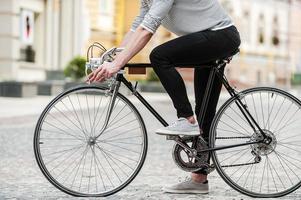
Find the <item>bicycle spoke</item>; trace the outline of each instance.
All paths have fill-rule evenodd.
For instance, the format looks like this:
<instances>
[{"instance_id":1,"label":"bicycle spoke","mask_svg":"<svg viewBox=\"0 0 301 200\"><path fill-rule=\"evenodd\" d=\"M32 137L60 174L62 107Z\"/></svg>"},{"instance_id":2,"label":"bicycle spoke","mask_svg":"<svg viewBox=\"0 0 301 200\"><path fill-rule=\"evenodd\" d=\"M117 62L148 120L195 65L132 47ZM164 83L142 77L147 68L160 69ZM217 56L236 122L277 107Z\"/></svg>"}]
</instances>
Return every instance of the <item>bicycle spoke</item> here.
<instances>
[{"instance_id":1,"label":"bicycle spoke","mask_svg":"<svg viewBox=\"0 0 301 200\"><path fill-rule=\"evenodd\" d=\"M76 117L75 118L78 123L79 123L80 127L84 134L87 139L87 134L88 134L84 128L82 124L80 119L79 118L72 102L69 96L68 94L68 96L69 102L71 103L73 110L72 112L65 104L62 100L60 101L68 111L72 113L73 112L74 112Z\"/></svg>"},{"instance_id":2,"label":"bicycle spoke","mask_svg":"<svg viewBox=\"0 0 301 200\"><path fill-rule=\"evenodd\" d=\"M274 118L271 123L271 128L272 126L273 125L276 118L277 118L278 114L280 111L285 101L285 98L284 98L281 104L276 113Z\"/></svg>"},{"instance_id":3,"label":"bicycle spoke","mask_svg":"<svg viewBox=\"0 0 301 200\"><path fill-rule=\"evenodd\" d=\"M118 167L126 176L130 176L117 164L119 163L116 163L116 161L113 160L115 159L119 162L123 164L123 165L128 167L129 169L133 170L135 169L124 162L117 158L115 158L109 153L107 151L100 147L98 146L100 145L96 144L97 147L102 150L105 155L107 155L108 159L109 157L111 161L117 166L118 166Z\"/></svg>"},{"instance_id":4,"label":"bicycle spoke","mask_svg":"<svg viewBox=\"0 0 301 200\"><path fill-rule=\"evenodd\" d=\"M132 149L128 149L124 147L122 147L120 146L115 144L115 145L110 142L103 142L103 141L101 142L111 146L118 147L120 149L121 149L131 152L138 154L141 154L139 152L131 150Z\"/></svg>"},{"instance_id":5,"label":"bicycle spoke","mask_svg":"<svg viewBox=\"0 0 301 200\"><path fill-rule=\"evenodd\" d=\"M250 126L249 125L249 123L245 120L247 119L245 119L236 111L231 107L233 106L229 106L229 107L240 119L246 123L246 125Z\"/></svg>"},{"instance_id":6,"label":"bicycle spoke","mask_svg":"<svg viewBox=\"0 0 301 200\"><path fill-rule=\"evenodd\" d=\"M109 165L110 167L113 171L117 178L119 179L120 183L122 183L122 181L118 175L115 170L112 166L108 159L107 158L107 157L104 153L102 149L100 148L98 144L96 144L97 149L99 149L99 150L103 155L103 156Z\"/></svg>"},{"instance_id":7,"label":"bicycle spoke","mask_svg":"<svg viewBox=\"0 0 301 200\"><path fill-rule=\"evenodd\" d=\"M89 105L88 101L87 94L85 95L86 97L86 102L88 114L90 126L90 135L92 138L92 125L90 113Z\"/></svg>"},{"instance_id":8,"label":"bicycle spoke","mask_svg":"<svg viewBox=\"0 0 301 200\"><path fill-rule=\"evenodd\" d=\"M234 154L235 155L231 155L227 157L221 161L219 162L222 163L227 160L234 157L235 156L240 154L243 153L242 155L244 155L249 152L247 151L248 150L250 149L246 149L246 150L240 151L239 152ZM238 157L238 158L231 163L230 162L231 165L235 163L235 162L241 158L242 157Z\"/></svg>"},{"instance_id":9,"label":"bicycle spoke","mask_svg":"<svg viewBox=\"0 0 301 200\"><path fill-rule=\"evenodd\" d=\"M299 169L300 169L297 165L293 163L284 157L285 156L279 155L282 153L277 152L279 153L275 153L280 157L281 157L282 160L285 160L291 164L295 167ZM286 165L290 170L298 179L300 182L300 180L299 176L295 173L295 169L294 171L291 167L290 168L286 162L284 162Z\"/></svg>"},{"instance_id":10,"label":"bicycle spoke","mask_svg":"<svg viewBox=\"0 0 301 200\"><path fill-rule=\"evenodd\" d=\"M249 166L247 164L247 167L245 171L240 175L236 181L236 182L240 182L239 181L243 175L244 175L247 170ZM231 174L230 177L237 173L243 166L244 168L243 164L242 166L238 167L238 169ZM250 158L246 163L250 162L253 158Z\"/></svg>"},{"instance_id":11,"label":"bicycle spoke","mask_svg":"<svg viewBox=\"0 0 301 200\"><path fill-rule=\"evenodd\" d=\"M219 121L221 122L227 126L235 130L235 131L241 135L248 136L248 135L244 133L239 131L231 126L225 122L223 121Z\"/></svg>"},{"instance_id":12,"label":"bicycle spoke","mask_svg":"<svg viewBox=\"0 0 301 200\"><path fill-rule=\"evenodd\" d=\"M260 99L261 105L262 117L262 121L263 125L262 123L263 127L265 123L264 116L263 108L262 101L262 96L260 91Z\"/></svg>"},{"instance_id":13,"label":"bicycle spoke","mask_svg":"<svg viewBox=\"0 0 301 200\"><path fill-rule=\"evenodd\" d=\"M285 171L285 168L283 164L282 158L280 158L280 157L277 153L276 151L275 154L279 162L280 163L283 170L285 172L286 176L290 181L293 186L293 183L287 171L286 169ZM283 188L285 188L284 183L283 185L282 179L280 179L282 184ZM283 163L287 165L285 162Z\"/></svg>"},{"instance_id":14,"label":"bicycle spoke","mask_svg":"<svg viewBox=\"0 0 301 200\"><path fill-rule=\"evenodd\" d=\"M84 138L78 138L78 137L63 130L58 128L59 127L57 127L53 125L50 125L48 122L48 126L49 125L63 132L58 132L50 130L44 129L45 128L41 129L40 128L41 132L55 133L56 134L65 136L68 135L73 137L73 140L85 141L84 140ZM47 125L47 123L45 120L44 123L45 121ZM71 139L72 141L72 138L70 138Z\"/></svg>"},{"instance_id":15,"label":"bicycle spoke","mask_svg":"<svg viewBox=\"0 0 301 200\"><path fill-rule=\"evenodd\" d=\"M81 104L79 100L78 93L76 95L78 103L82 117L83 121L84 127L87 133L88 133L88 131L85 120L83 110Z\"/></svg>"},{"instance_id":16,"label":"bicycle spoke","mask_svg":"<svg viewBox=\"0 0 301 200\"><path fill-rule=\"evenodd\" d=\"M268 116L268 126L267 126L269 130L271 128L270 119L271 114L272 114L275 103L278 97L278 94L275 99L274 97L274 99L273 104L270 112ZM275 93L272 93L271 98L273 98L274 94Z\"/></svg>"},{"instance_id":17,"label":"bicycle spoke","mask_svg":"<svg viewBox=\"0 0 301 200\"><path fill-rule=\"evenodd\" d=\"M279 143L277 144L281 146L282 146L288 149L292 150L296 152L301 153L301 151L299 150L297 150L293 148L289 147L286 145ZM289 156L288 154L287 156ZM296 158L296 160L297 160L297 159ZM300 162L301 162L301 161L300 160Z\"/></svg>"},{"instance_id":18,"label":"bicycle spoke","mask_svg":"<svg viewBox=\"0 0 301 200\"><path fill-rule=\"evenodd\" d=\"M68 117L61 111L56 108L56 106L53 107L57 110L70 122L83 133L85 134L84 130L82 129L77 125Z\"/></svg>"},{"instance_id":19,"label":"bicycle spoke","mask_svg":"<svg viewBox=\"0 0 301 200\"><path fill-rule=\"evenodd\" d=\"M78 165L77 164L75 168L77 168L76 172L71 185L71 188L73 188L73 185L78 173L80 167L83 159L84 158L87 151L88 151L88 147L87 145L83 153L82 154L79 162Z\"/></svg>"},{"instance_id":20,"label":"bicycle spoke","mask_svg":"<svg viewBox=\"0 0 301 200\"><path fill-rule=\"evenodd\" d=\"M261 193L262 189L262 185L264 177L265 172L265 168L267 160L266 158L264 164L263 168L262 177L261 175L262 179L261 177L260 190L259 190Z\"/></svg>"},{"instance_id":21,"label":"bicycle spoke","mask_svg":"<svg viewBox=\"0 0 301 200\"><path fill-rule=\"evenodd\" d=\"M256 117L256 121L259 122L256 108L254 98L252 93L252 95L253 105Z\"/></svg>"},{"instance_id":22,"label":"bicycle spoke","mask_svg":"<svg viewBox=\"0 0 301 200\"><path fill-rule=\"evenodd\" d=\"M283 120L286 115L289 111L291 107L293 104L293 102L292 102L289 107L283 115L281 119L280 119L278 124L277 125L274 129L275 130L277 130L277 129L281 123L282 121L283 123ZM274 131L274 132L275 132L276 131Z\"/></svg>"},{"instance_id":23,"label":"bicycle spoke","mask_svg":"<svg viewBox=\"0 0 301 200\"><path fill-rule=\"evenodd\" d=\"M295 122L301 119L299 118L298 120L298 118L292 121L293 122L288 122L296 116L296 112L297 112L301 109L299 109L293 114L292 118L289 119L284 126L283 126L277 130L274 131L274 132L276 136L280 136L282 134L278 132L282 130L286 127L288 127Z\"/></svg>"},{"instance_id":24,"label":"bicycle spoke","mask_svg":"<svg viewBox=\"0 0 301 200\"><path fill-rule=\"evenodd\" d=\"M94 138L95 134L95 128L96 130L95 123L99 112L100 104L102 103L103 97L103 95L100 99L100 101L98 103L97 109L94 115L93 126L92 124L93 128L93 131L92 129L93 135Z\"/></svg>"},{"instance_id":25,"label":"bicycle spoke","mask_svg":"<svg viewBox=\"0 0 301 200\"><path fill-rule=\"evenodd\" d=\"M57 168L65 162L71 158L72 158L73 154L74 156L76 152L77 153L79 149L73 153L72 154L67 156L67 157L54 167L50 170L49 169L50 172ZM68 165L56 176L57 179L71 166Z\"/></svg>"},{"instance_id":26,"label":"bicycle spoke","mask_svg":"<svg viewBox=\"0 0 301 200\"><path fill-rule=\"evenodd\" d=\"M49 116L51 116L51 118L58 122L62 125L68 129L72 132L74 132L74 130L73 130L64 123L60 121L55 117L53 116L49 113ZM43 121L45 122L50 125L51 125L56 128L60 130L63 130L61 129L60 129L47 121ZM82 131L80 128L76 127L76 128L80 130L81 133ZM84 133L84 135L86 139L86 135ZM78 137L83 138L81 136Z\"/></svg>"},{"instance_id":27,"label":"bicycle spoke","mask_svg":"<svg viewBox=\"0 0 301 200\"><path fill-rule=\"evenodd\" d=\"M101 140L106 140L110 139L115 138L121 135L125 135L125 133L129 133L129 132L142 128L140 127L134 127L136 128L132 128L132 129L121 132L116 135L113 135L110 137L108 137ZM102 134L102 136L104 135L106 134ZM103 132L106 133L108 132ZM115 140L110 140L113 141Z\"/></svg>"},{"instance_id":28,"label":"bicycle spoke","mask_svg":"<svg viewBox=\"0 0 301 200\"><path fill-rule=\"evenodd\" d=\"M255 165L251 165L249 172L247 176L243 185L243 187L245 187L251 173L254 166Z\"/></svg>"},{"instance_id":29,"label":"bicycle spoke","mask_svg":"<svg viewBox=\"0 0 301 200\"><path fill-rule=\"evenodd\" d=\"M241 128L248 133L250 131L247 130L235 120L231 117L225 113L225 115L229 118L236 124Z\"/></svg>"}]
</instances>

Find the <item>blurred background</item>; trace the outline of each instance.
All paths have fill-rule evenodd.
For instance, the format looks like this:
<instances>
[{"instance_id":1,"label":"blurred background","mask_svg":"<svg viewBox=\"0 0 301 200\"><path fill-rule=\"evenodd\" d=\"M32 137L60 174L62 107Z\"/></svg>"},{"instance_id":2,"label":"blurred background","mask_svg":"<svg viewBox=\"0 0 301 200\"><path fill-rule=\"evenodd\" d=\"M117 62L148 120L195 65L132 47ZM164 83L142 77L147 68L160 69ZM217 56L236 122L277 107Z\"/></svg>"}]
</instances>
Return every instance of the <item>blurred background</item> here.
<instances>
[{"instance_id":1,"label":"blurred background","mask_svg":"<svg viewBox=\"0 0 301 200\"><path fill-rule=\"evenodd\" d=\"M72 79L79 79L84 75L78 71L84 64L84 56L88 46L95 41L102 43L107 48L118 45L125 34L129 29L133 19L138 13L140 4L139 0L0 0L0 81L3 86L13 82L25 84L36 82L66 81L66 76ZM247 87L259 85L272 85L288 89L301 83L301 0L220 0L222 4L234 21L240 32L242 40L241 51L235 58L226 71L227 76L230 81L239 87ZM148 62L148 56L151 49L163 42L176 37L161 27L144 50L131 61L134 62ZM192 71L187 69L180 71L186 80L193 81ZM147 79L153 76L150 71L147 76L134 76L130 79ZM5 92L2 88L2 97Z\"/></svg>"},{"instance_id":2,"label":"blurred background","mask_svg":"<svg viewBox=\"0 0 301 200\"><path fill-rule=\"evenodd\" d=\"M119 45L124 35L129 29L134 18L139 12L140 0L0 0L0 159L0 199L75 199L55 189L41 173L35 160L32 142L36 123L42 111L54 96L72 86L83 83L86 51L89 45L96 41L101 43L107 48ZM223 6L227 10L240 32L242 40L240 52L227 67L225 71L227 77L235 87L242 88L260 86L275 86L286 90L295 95L300 99L301 95L301 0L220 0ZM143 117L149 133L149 153L145 164L142 170L130 187L109 199L158 199L162 199L161 185L174 184L176 176L183 176L187 174L176 167L171 158L172 142L169 143L153 132L162 125L132 96L128 95ZM175 110L170 99L162 87L152 70L148 69L146 75L127 75L130 80L140 80L138 88L149 102L168 122L174 121L176 117ZM210 195L203 198L210 199L249 199L232 190L218 178L218 174L213 174L210 180L212 184ZM150 42L131 62L149 62L148 54L156 45L177 37L161 27L156 33ZM179 69L186 82L189 98L193 99L193 69ZM183 196L169 195L163 199L199 199L199 196ZM220 99L220 105L225 102L228 97L225 90ZM298 192L293 196L281 199L300 199L301 194Z\"/></svg>"}]
</instances>

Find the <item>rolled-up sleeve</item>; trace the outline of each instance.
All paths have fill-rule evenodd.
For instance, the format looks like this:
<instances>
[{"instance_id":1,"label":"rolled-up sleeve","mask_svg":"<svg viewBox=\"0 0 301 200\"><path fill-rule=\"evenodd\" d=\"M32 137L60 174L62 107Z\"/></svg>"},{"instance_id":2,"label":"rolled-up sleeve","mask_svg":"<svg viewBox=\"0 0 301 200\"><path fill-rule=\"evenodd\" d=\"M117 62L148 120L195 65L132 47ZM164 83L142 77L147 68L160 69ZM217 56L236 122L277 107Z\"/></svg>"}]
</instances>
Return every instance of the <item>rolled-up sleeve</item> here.
<instances>
[{"instance_id":1,"label":"rolled-up sleeve","mask_svg":"<svg viewBox=\"0 0 301 200\"><path fill-rule=\"evenodd\" d=\"M166 16L169 12L173 5L174 1L175 0L153 0L152 4L147 13L146 13L142 22L140 25L150 32L155 33L158 28L161 24L162 21Z\"/></svg>"},{"instance_id":2,"label":"rolled-up sleeve","mask_svg":"<svg viewBox=\"0 0 301 200\"><path fill-rule=\"evenodd\" d=\"M149 11L149 7L145 1L146 0L141 0L140 3L140 12L138 16L137 15L133 22L130 30L134 32L137 28L142 22L143 21L145 16L148 12Z\"/></svg>"}]
</instances>

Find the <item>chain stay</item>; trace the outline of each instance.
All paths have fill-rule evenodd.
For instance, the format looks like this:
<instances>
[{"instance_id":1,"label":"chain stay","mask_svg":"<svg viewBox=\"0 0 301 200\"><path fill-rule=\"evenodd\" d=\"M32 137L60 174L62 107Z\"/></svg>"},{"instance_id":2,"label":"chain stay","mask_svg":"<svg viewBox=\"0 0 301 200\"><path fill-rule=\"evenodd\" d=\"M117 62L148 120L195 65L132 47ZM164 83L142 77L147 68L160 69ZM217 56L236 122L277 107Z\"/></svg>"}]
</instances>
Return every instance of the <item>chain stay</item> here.
<instances>
[{"instance_id":1,"label":"chain stay","mask_svg":"<svg viewBox=\"0 0 301 200\"><path fill-rule=\"evenodd\" d=\"M245 163L230 165L223 165L220 167L232 167L243 166L257 164L261 161L259 161L255 162L257 161L249 163Z\"/></svg>"}]
</instances>

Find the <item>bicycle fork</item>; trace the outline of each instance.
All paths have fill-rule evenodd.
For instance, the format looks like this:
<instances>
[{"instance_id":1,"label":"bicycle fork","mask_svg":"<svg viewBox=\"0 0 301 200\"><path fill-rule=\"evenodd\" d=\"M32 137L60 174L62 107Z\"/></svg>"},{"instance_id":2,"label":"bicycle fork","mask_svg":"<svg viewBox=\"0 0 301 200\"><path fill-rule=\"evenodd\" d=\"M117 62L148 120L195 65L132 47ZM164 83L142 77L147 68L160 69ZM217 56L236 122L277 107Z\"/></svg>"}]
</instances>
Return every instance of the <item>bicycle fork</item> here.
<instances>
[{"instance_id":1,"label":"bicycle fork","mask_svg":"<svg viewBox=\"0 0 301 200\"><path fill-rule=\"evenodd\" d=\"M113 81L110 86L110 87L107 91L109 94L112 93L111 98L110 96L109 105L106 114L105 120L103 126L99 132L99 134L92 140L97 140L100 136L106 129L108 125L115 103L117 95L118 92L121 84L121 82L117 80L118 81Z\"/></svg>"}]
</instances>

